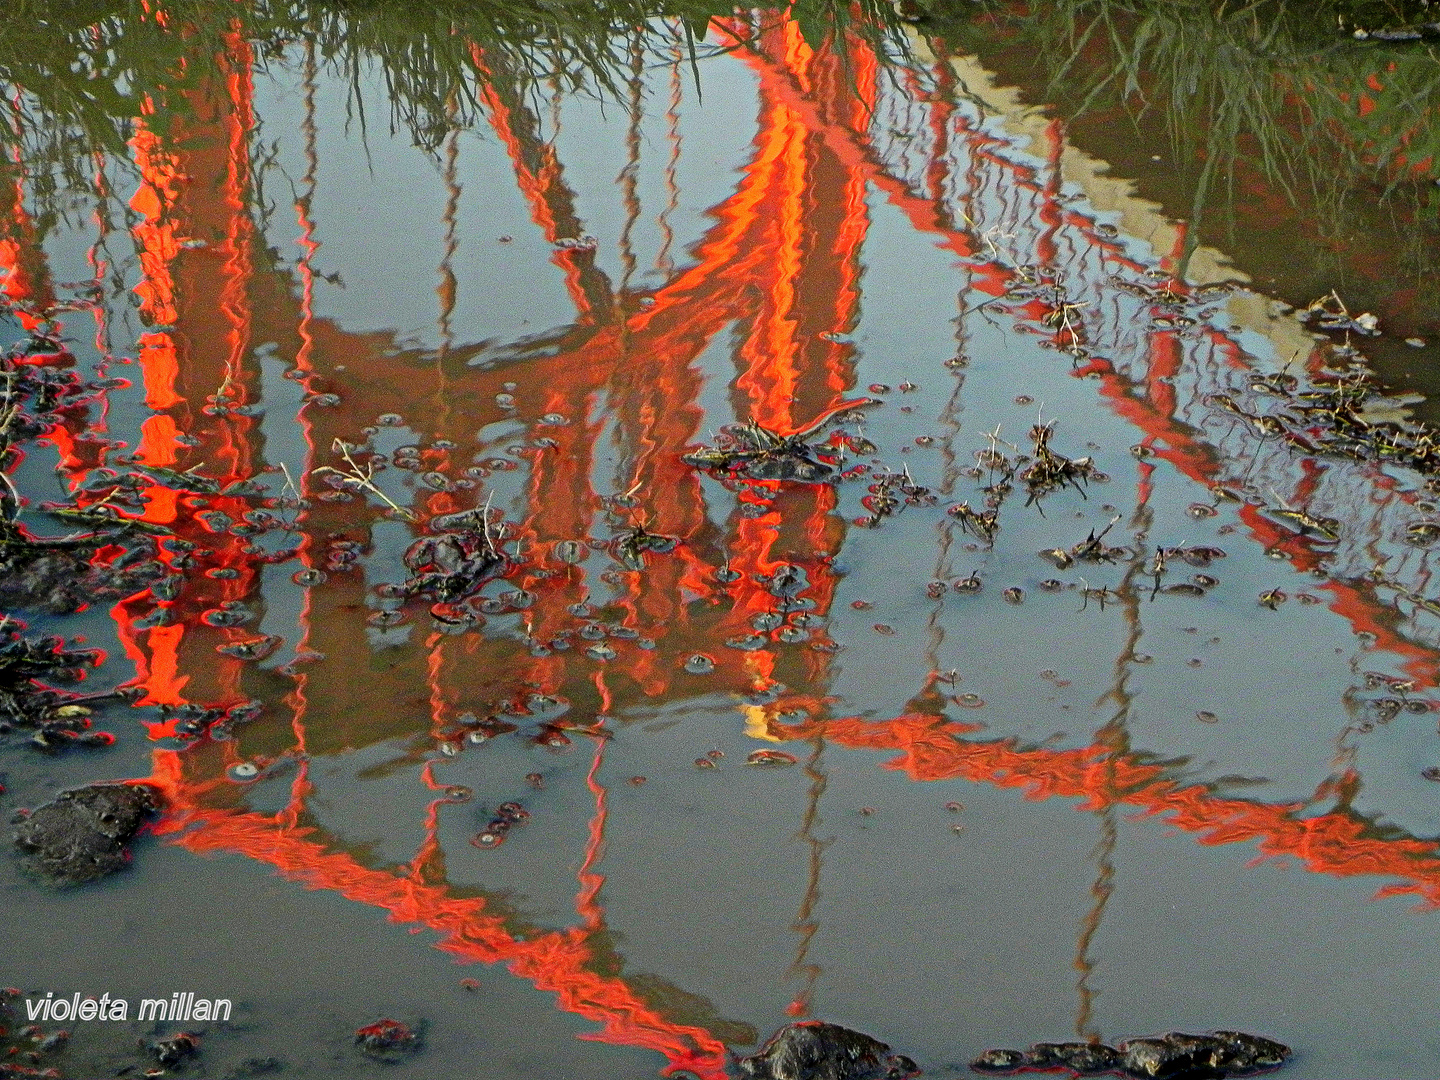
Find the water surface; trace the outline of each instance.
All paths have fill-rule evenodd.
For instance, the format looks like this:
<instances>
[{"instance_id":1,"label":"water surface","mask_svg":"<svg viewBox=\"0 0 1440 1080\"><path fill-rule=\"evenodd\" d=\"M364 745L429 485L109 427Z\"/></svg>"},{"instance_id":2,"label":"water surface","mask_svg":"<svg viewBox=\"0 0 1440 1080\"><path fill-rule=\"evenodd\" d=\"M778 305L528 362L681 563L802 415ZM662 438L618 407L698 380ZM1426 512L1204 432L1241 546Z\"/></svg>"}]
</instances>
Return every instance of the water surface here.
<instances>
[{"instance_id":1,"label":"water surface","mask_svg":"<svg viewBox=\"0 0 1440 1080\"><path fill-rule=\"evenodd\" d=\"M142 593L69 616L15 615L109 650L93 683L140 687L138 704L104 709L114 748L44 758L13 733L1 752L10 808L96 778L149 778L168 806L124 875L58 895L4 865L4 981L34 991L232 997L238 1018L209 1030L194 1075L225 1075L246 1058L275 1056L296 1076L369 1074L350 1033L382 1015L425 1026L423 1047L398 1067L418 1075L723 1077L727 1060L794 1017L820 1017L874 1033L943 1077L988 1046L1224 1028L1258 1031L1296 1047L1290 1076L1435 1076L1440 1048L1426 1032L1440 874L1434 703L1440 644L1429 549L1411 529L1437 513L1425 471L1384 454L1327 452L1305 396L1362 374L1372 347L1430 357L1423 305L1379 339L1315 333L1294 314L1295 290L1251 283L1270 249L1196 234L1185 214L1147 200L1038 98L921 23L817 35L781 12L705 22L694 40L661 22L607 38L612 64L579 88L459 31L366 22L347 53L315 23L202 31L157 14L96 25L114 70L138 42L152 59L114 82L107 136L53 84L19 84L5 248L13 336L53 326L81 371L117 379L90 408L31 445L13 476L35 535L60 535L41 501L95 502L96 468L161 467L259 487L190 495L151 477L128 509L198 546L176 599ZM411 542L485 506L506 572L457 602L394 596ZM837 413L836 467L820 483L748 478L684 460L738 423L792 436ZM56 1063L67 1075L119 1074L145 1030L87 1024ZM1056 453L1089 460L1089 477L1031 499L1021 476L1043 426ZM1368 423L1404 418L1411 387L1397 378L1369 390ZM1006 467L1016 472L988 537L951 508L979 510ZM184 705L223 710L253 700L258 719L191 731ZM1102 534L1107 557L1058 566L1037 554ZM530 815L489 849L471 843L512 800ZM264 634L284 641L259 661L220 651ZM790 766L746 765L757 750L790 755Z\"/></svg>"}]
</instances>

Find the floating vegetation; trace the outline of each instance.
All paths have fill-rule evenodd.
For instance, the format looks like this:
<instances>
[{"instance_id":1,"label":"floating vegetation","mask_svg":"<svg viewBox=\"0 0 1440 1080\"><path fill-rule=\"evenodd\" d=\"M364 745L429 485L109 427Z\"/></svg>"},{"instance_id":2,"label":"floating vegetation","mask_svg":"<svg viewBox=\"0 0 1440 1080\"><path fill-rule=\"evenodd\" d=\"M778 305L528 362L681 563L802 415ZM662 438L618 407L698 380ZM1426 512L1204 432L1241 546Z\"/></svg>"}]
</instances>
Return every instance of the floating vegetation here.
<instances>
[{"instance_id":1,"label":"floating vegetation","mask_svg":"<svg viewBox=\"0 0 1440 1080\"><path fill-rule=\"evenodd\" d=\"M1084 482L1090 479L1095 472L1092 460L1087 457L1072 459L1057 453L1049 446L1055 425L1053 421L1047 424L1036 424L1029 430L1033 445L1030 462L1019 474L1019 479L1026 485L1028 493L1027 506L1035 503L1046 495L1065 486L1073 486L1084 496Z\"/></svg>"},{"instance_id":2,"label":"floating vegetation","mask_svg":"<svg viewBox=\"0 0 1440 1080\"><path fill-rule=\"evenodd\" d=\"M635 525L626 530L611 543L611 550L616 560L627 569L636 571L645 569L647 565L645 557L648 553L665 554L674 550L679 543L678 537L650 533L641 525Z\"/></svg>"},{"instance_id":3,"label":"floating vegetation","mask_svg":"<svg viewBox=\"0 0 1440 1080\"><path fill-rule=\"evenodd\" d=\"M813 444L808 441L830 424L843 421L852 410L880 403L875 399L866 398L835 407L809 426L790 435L782 435L766 428L753 419L742 424L723 428L716 446L705 446L684 455L683 460L688 464L732 478L751 480L787 481L810 484L827 483L835 479L846 447L863 454L875 449L868 441L836 431L825 443Z\"/></svg>"}]
</instances>

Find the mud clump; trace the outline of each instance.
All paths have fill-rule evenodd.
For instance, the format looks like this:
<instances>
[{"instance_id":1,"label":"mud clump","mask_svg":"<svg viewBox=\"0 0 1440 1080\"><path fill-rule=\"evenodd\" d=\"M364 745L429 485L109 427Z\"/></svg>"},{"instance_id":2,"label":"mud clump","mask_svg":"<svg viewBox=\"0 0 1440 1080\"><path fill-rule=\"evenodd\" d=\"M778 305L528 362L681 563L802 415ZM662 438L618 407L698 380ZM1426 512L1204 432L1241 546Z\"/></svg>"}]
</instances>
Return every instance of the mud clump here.
<instances>
[{"instance_id":1,"label":"mud clump","mask_svg":"<svg viewBox=\"0 0 1440 1080\"><path fill-rule=\"evenodd\" d=\"M739 1073L748 1080L898 1080L918 1074L919 1069L909 1057L891 1053L888 1045L864 1034L837 1025L815 1021L787 1025L770 1038L757 1054L738 1060Z\"/></svg>"},{"instance_id":2,"label":"mud clump","mask_svg":"<svg viewBox=\"0 0 1440 1080\"><path fill-rule=\"evenodd\" d=\"M181 1033L172 1037L151 1041L145 1048L153 1060L164 1070L184 1063L198 1054L200 1043L200 1037L192 1033Z\"/></svg>"},{"instance_id":3,"label":"mud clump","mask_svg":"<svg viewBox=\"0 0 1440 1080\"><path fill-rule=\"evenodd\" d=\"M101 783L67 791L20 819L12 839L26 869L49 884L66 887L87 883L124 868L131 858L126 844L162 804L159 790L146 784Z\"/></svg>"},{"instance_id":4,"label":"mud clump","mask_svg":"<svg viewBox=\"0 0 1440 1080\"><path fill-rule=\"evenodd\" d=\"M355 1042L365 1053L383 1057L402 1051L410 1051L419 1048L421 1036L419 1030L401 1022L386 1018L360 1028L355 1032Z\"/></svg>"},{"instance_id":5,"label":"mud clump","mask_svg":"<svg viewBox=\"0 0 1440 1080\"><path fill-rule=\"evenodd\" d=\"M1035 1044L1029 1051L998 1049L986 1051L970 1063L973 1071L991 1074L1006 1074L1024 1071L1064 1071L1081 1076L1113 1074L1150 1080L1221 1080L1226 1077L1248 1075L1278 1068L1292 1055L1289 1047L1267 1038L1233 1031L1219 1031L1203 1037L1174 1032L1162 1036L1127 1040L1117 1047L1081 1042Z\"/></svg>"},{"instance_id":6,"label":"mud clump","mask_svg":"<svg viewBox=\"0 0 1440 1080\"><path fill-rule=\"evenodd\" d=\"M443 604L453 604L475 595L489 580L506 575L513 567L492 533L492 526L486 510L482 508L438 518L430 524L437 532L418 538L404 554L403 561L412 576L388 591L401 598L424 596Z\"/></svg>"}]
</instances>

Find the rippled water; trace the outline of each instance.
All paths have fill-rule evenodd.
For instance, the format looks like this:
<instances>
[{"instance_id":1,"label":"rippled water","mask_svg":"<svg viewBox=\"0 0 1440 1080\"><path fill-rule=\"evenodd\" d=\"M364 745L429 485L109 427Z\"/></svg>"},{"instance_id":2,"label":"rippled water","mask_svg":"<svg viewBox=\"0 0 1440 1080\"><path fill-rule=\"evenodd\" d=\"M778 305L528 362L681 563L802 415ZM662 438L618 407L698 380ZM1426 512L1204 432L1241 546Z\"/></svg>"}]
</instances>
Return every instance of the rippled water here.
<instances>
[{"instance_id":1,"label":"rippled water","mask_svg":"<svg viewBox=\"0 0 1440 1080\"><path fill-rule=\"evenodd\" d=\"M369 1075L352 1032L383 1015L424 1027L423 1047L398 1067L416 1075L636 1077L683 1069L707 1080L789 1018L817 1016L876 1034L943 1077L988 1046L1226 1027L1265 1033L1297 1048L1288 1076L1436 1076L1429 1007L1440 871L1435 698L1440 650L1426 474L1390 455L1334 452L1307 404L1362 369L1369 338L1318 333L1202 243L984 67L907 29L880 55L859 35L817 49L781 14L712 22L699 56L634 44L614 95L529 79L478 46L464 51L469 89L432 103L450 123L418 146L405 97L372 57L347 70L298 32L276 46L196 35L181 93L157 77L124 145L80 157L90 186L60 183L54 160L18 160L4 246L12 341L50 320L78 371L114 382L33 445L13 473L33 535L62 535L44 500L103 501L95 470L157 467L214 478L219 495L143 472L132 514L197 545L173 599L148 590L71 615L13 614L109 651L91 684L139 686L140 702L101 709L114 747L43 757L17 731L0 748L9 810L97 778L148 778L168 805L123 875L57 894L4 865L0 979L33 993L231 997L236 1021L209 1028L196 1069L217 1076L272 1055L294 1076ZM396 596L411 543L477 506L502 567L470 597ZM831 416L819 483L687 462L746 421L791 436ZM81 1077L134 1066L140 1025L79 1024L57 1067ZM1081 476L1046 493L1026 490L1036 428ZM1366 423L1403 419L1406 399L1371 390ZM215 728L218 711L254 701L258 718ZM999 495L993 533L954 509L984 510ZM497 829L509 801L530 816ZM1071 558L1097 535L1104 558Z\"/></svg>"}]
</instances>

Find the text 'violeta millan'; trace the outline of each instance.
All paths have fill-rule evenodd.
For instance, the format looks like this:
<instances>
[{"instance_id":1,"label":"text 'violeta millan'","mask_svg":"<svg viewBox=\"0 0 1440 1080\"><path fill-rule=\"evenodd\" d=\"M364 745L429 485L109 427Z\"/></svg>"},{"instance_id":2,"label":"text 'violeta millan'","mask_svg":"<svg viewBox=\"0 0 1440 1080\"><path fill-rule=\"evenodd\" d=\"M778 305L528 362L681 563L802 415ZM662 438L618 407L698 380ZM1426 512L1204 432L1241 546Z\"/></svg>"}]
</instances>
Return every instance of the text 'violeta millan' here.
<instances>
[{"instance_id":1,"label":"text 'violeta millan'","mask_svg":"<svg viewBox=\"0 0 1440 1080\"><path fill-rule=\"evenodd\" d=\"M98 997L81 995L78 991L69 997L57 996L52 991L43 997L26 997L27 1018L31 1021L56 1021L129 1020L132 1015L129 1001L106 993ZM210 999L198 997L195 992L176 992L167 997L140 999L133 1018L143 1021L188 1021L226 1020L230 1018L232 1003L230 999Z\"/></svg>"}]
</instances>

